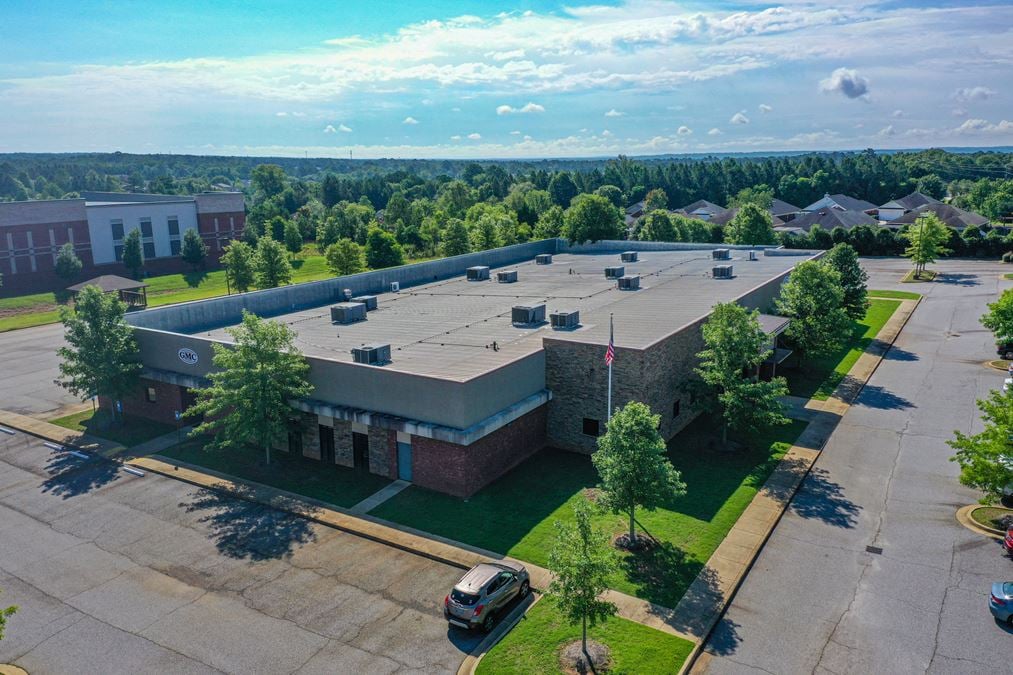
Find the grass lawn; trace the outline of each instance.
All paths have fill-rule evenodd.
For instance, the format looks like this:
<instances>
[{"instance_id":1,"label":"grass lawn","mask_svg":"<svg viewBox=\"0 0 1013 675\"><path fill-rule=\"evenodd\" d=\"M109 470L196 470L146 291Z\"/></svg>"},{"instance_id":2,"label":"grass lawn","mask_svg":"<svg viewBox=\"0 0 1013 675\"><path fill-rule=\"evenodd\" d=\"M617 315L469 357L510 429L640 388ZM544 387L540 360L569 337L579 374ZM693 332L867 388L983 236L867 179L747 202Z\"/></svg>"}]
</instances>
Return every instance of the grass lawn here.
<instances>
[{"instance_id":1,"label":"grass lawn","mask_svg":"<svg viewBox=\"0 0 1013 675\"><path fill-rule=\"evenodd\" d=\"M936 272L929 270L923 270L920 274L916 275L914 270L910 270L901 280L901 283L917 283L934 281L937 275Z\"/></svg>"},{"instance_id":2,"label":"grass lawn","mask_svg":"<svg viewBox=\"0 0 1013 675\"><path fill-rule=\"evenodd\" d=\"M811 358L804 360L801 368L786 368L778 373L787 377L790 393L796 396L826 400L886 323L900 304L899 300L871 299L866 316L860 321L854 321L850 337L842 347L833 353L817 358Z\"/></svg>"},{"instance_id":3,"label":"grass lawn","mask_svg":"<svg viewBox=\"0 0 1013 675\"><path fill-rule=\"evenodd\" d=\"M1006 273L1008 274L1004 274L1004 278L1008 280L1013 280L1013 273Z\"/></svg>"},{"instance_id":4,"label":"grass lawn","mask_svg":"<svg viewBox=\"0 0 1013 675\"><path fill-rule=\"evenodd\" d=\"M237 477L253 481L347 508L352 506L390 483L389 479L366 472L341 466L324 464L319 461L280 451L271 451L271 465L264 466L264 454L262 450L250 448L228 451L217 451L205 450L203 442L195 438L160 453L161 455Z\"/></svg>"},{"instance_id":5,"label":"grass lawn","mask_svg":"<svg viewBox=\"0 0 1013 675\"><path fill-rule=\"evenodd\" d=\"M869 290L868 293L869 297L908 300L917 300L921 297L921 294L911 292L890 290Z\"/></svg>"},{"instance_id":6,"label":"grass lawn","mask_svg":"<svg viewBox=\"0 0 1013 675\"><path fill-rule=\"evenodd\" d=\"M568 625L560 616L551 598L544 598L535 604L517 626L480 661L476 672L482 675L491 675L520 673L537 674L556 674L560 672L558 665L558 651L563 645L580 638L580 627ZM612 674L664 675L678 672L694 645L689 641L615 616L606 622L588 630L588 637L610 647L612 664L608 671Z\"/></svg>"},{"instance_id":7,"label":"grass lawn","mask_svg":"<svg viewBox=\"0 0 1013 675\"><path fill-rule=\"evenodd\" d=\"M1013 510L1000 507L983 507L972 510L970 514L972 519L981 525L995 529L1002 530L1007 529L1003 526L1002 519L1013 515Z\"/></svg>"},{"instance_id":8,"label":"grass lawn","mask_svg":"<svg viewBox=\"0 0 1013 675\"><path fill-rule=\"evenodd\" d=\"M92 409L53 420L49 422L68 429L84 432L125 446L130 447L173 431L175 427L146 419L133 417L126 417L121 421L111 423L108 411L103 409L93 413Z\"/></svg>"},{"instance_id":9,"label":"grass lawn","mask_svg":"<svg viewBox=\"0 0 1013 675\"><path fill-rule=\"evenodd\" d=\"M749 438L751 447L731 453L711 449L713 424L701 417L670 442L669 457L687 484L687 494L653 513L638 509L637 525L661 543L640 556L624 555L622 569L612 580L612 588L670 607L675 606L697 574L761 486L789 446L806 426L801 421ZM572 503L597 484L599 478L589 456L546 448L466 501L412 486L369 513L385 519L545 566L555 536L554 521L573 521ZM627 526L623 515L599 514L595 522L609 532L622 533Z\"/></svg>"}]
</instances>

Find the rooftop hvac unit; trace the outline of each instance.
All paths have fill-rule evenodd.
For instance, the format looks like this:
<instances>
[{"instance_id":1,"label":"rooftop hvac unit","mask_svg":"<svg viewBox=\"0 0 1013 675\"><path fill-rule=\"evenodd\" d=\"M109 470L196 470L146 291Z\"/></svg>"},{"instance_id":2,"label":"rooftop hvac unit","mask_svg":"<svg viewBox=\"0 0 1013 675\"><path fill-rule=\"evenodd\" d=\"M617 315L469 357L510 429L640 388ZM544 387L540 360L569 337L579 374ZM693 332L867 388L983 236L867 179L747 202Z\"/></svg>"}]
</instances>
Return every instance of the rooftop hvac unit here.
<instances>
[{"instance_id":1,"label":"rooftop hvac unit","mask_svg":"<svg viewBox=\"0 0 1013 675\"><path fill-rule=\"evenodd\" d=\"M536 264L541 265L545 265L552 264L552 254L539 254L535 256L535 260Z\"/></svg>"},{"instance_id":2,"label":"rooftop hvac unit","mask_svg":"<svg viewBox=\"0 0 1013 675\"><path fill-rule=\"evenodd\" d=\"M512 324L527 325L540 323L544 322L545 318L546 308L545 304L537 305L520 305L512 307Z\"/></svg>"},{"instance_id":3,"label":"rooftop hvac unit","mask_svg":"<svg viewBox=\"0 0 1013 675\"><path fill-rule=\"evenodd\" d=\"M579 327L580 323L579 315L579 311L575 310L557 310L550 313L550 324L553 329L570 329Z\"/></svg>"},{"instance_id":4,"label":"rooftop hvac unit","mask_svg":"<svg viewBox=\"0 0 1013 675\"><path fill-rule=\"evenodd\" d=\"M390 292L395 293L399 293L400 289L400 285L399 282L391 282L390 285Z\"/></svg>"},{"instance_id":5,"label":"rooftop hvac unit","mask_svg":"<svg viewBox=\"0 0 1013 675\"><path fill-rule=\"evenodd\" d=\"M754 250L750 250L748 253L748 257L749 261L756 261L757 259L757 252Z\"/></svg>"},{"instance_id":6,"label":"rooftop hvac unit","mask_svg":"<svg viewBox=\"0 0 1013 675\"><path fill-rule=\"evenodd\" d=\"M712 251L712 259L717 260L727 260L731 258L731 253L729 249L723 248L719 248Z\"/></svg>"},{"instance_id":7,"label":"rooftop hvac unit","mask_svg":"<svg viewBox=\"0 0 1013 675\"><path fill-rule=\"evenodd\" d=\"M625 268L622 266L614 266L610 267L605 267L605 279L617 279L621 277L625 274Z\"/></svg>"},{"instance_id":8,"label":"rooftop hvac unit","mask_svg":"<svg viewBox=\"0 0 1013 675\"><path fill-rule=\"evenodd\" d=\"M351 302L360 303L365 305L367 311L377 310L378 304L378 300L376 296L372 295L364 295L362 296L358 296L351 298Z\"/></svg>"},{"instance_id":9,"label":"rooftop hvac unit","mask_svg":"<svg viewBox=\"0 0 1013 675\"><path fill-rule=\"evenodd\" d=\"M467 280L471 281L488 280L490 277L490 271L488 266L476 266L467 268Z\"/></svg>"},{"instance_id":10,"label":"rooftop hvac unit","mask_svg":"<svg viewBox=\"0 0 1013 675\"><path fill-rule=\"evenodd\" d=\"M352 349L353 361L356 363L368 365L381 365L391 361L391 348L389 344L381 344L377 345L363 345Z\"/></svg>"},{"instance_id":11,"label":"rooftop hvac unit","mask_svg":"<svg viewBox=\"0 0 1013 675\"><path fill-rule=\"evenodd\" d=\"M718 265L713 267L712 273L714 278L733 278L733 265Z\"/></svg>"},{"instance_id":12,"label":"rooftop hvac unit","mask_svg":"<svg viewBox=\"0 0 1013 675\"><path fill-rule=\"evenodd\" d=\"M518 274L517 270L508 270L504 271L499 271L497 274L497 281L500 283L512 283L517 282L518 278Z\"/></svg>"},{"instance_id":13,"label":"rooftop hvac unit","mask_svg":"<svg viewBox=\"0 0 1013 675\"><path fill-rule=\"evenodd\" d=\"M331 320L333 323L344 324L349 324L367 319L366 318L366 305L358 302L350 302L336 304L330 308Z\"/></svg>"},{"instance_id":14,"label":"rooftop hvac unit","mask_svg":"<svg viewBox=\"0 0 1013 675\"><path fill-rule=\"evenodd\" d=\"M353 293L351 289L345 289L342 290L342 295L345 300L345 301L349 301L353 298Z\"/></svg>"},{"instance_id":15,"label":"rooftop hvac unit","mask_svg":"<svg viewBox=\"0 0 1013 675\"><path fill-rule=\"evenodd\" d=\"M634 251L629 251L621 253L621 261L627 263L638 262L638 252Z\"/></svg>"},{"instance_id":16,"label":"rooftop hvac unit","mask_svg":"<svg viewBox=\"0 0 1013 675\"><path fill-rule=\"evenodd\" d=\"M618 290L636 290L640 288L640 275L626 275L618 278Z\"/></svg>"}]
</instances>

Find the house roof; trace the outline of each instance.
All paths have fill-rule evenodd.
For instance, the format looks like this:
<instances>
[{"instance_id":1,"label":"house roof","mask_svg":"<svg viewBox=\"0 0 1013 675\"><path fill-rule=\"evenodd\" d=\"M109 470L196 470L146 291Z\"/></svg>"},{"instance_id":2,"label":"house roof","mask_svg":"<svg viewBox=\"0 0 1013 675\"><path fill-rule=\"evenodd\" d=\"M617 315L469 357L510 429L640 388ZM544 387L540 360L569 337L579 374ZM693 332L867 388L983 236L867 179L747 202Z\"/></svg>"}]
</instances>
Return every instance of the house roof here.
<instances>
[{"instance_id":1,"label":"house roof","mask_svg":"<svg viewBox=\"0 0 1013 675\"><path fill-rule=\"evenodd\" d=\"M777 216L793 213L797 213L802 210L798 207L778 198L773 198L770 209L772 215Z\"/></svg>"},{"instance_id":2,"label":"house roof","mask_svg":"<svg viewBox=\"0 0 1013 675\"><path fill-rule=\"evenodd\" d=\"M827 195L806 207L803 211L815 211L824 206L825 201L829 200L841 208L847 211L857 211L861 212L878 208L875 204L843 194L837 194L831 195Z\"/></svg>"},{"instance_id":3,"label":"house roof","mask_svg":"<svg viewBox=\"0 0 1013 675\"><path fill-rule=\"evenodd\" d=\"M804 213L791 221L791 227L804 229L807 233L816 223L820 225L823 230L830 230L839 226L849 230L858 225L878 225L877 220L861 211L847 210L843 211L832 207L825 207L818 210Z\"/></svg>"},{"instance_id":4,"label":"house roof","mask_svg":"<svg viewBox=\"0 0 1013 675\"><path fill-rule=\"evenodd\" d=\"M739 211L739 207L735 207L723 211L712 216L709 222L720 225L724 225L731 221ZM786 222L771 212L772 224L773 227L785 226Z\"/></svg>"},{"instance_id":5,"label":"house roof","mask_svg":"<svg viewBox=\"0 0 1013 675\"><path fill-rule=\"evenodd\" d=\"M893 220L890 224L910 224L916 222L918 216L927 213L935 213L947 226L960 229L970 226L976 226L989 223L989 219L976 213L964 210L951 205L938 202L923 205Z\"/></svg>"},{"instance_id":6,"label":"house roof","mask_svg":"<svg viewBox=\"0 0 1013 675\"><path fill-rule=\"evenodd\" d=\"M726 208L703 199L701 199L683 207L680 210L688 214L691 214L698 211L705 211L710 213L713 215L725 211Z\"/></svg>"},{"instance_id":7,"label":"house roof","mask_svg":"<svg viewBox=\"0 0 1013 675\"><path fill-rule=\"evenodd\" d=\"M903 197L892 200L880 206L879 209L902 209L906 211L912 210L927 204L940 203L937 199L919 192L915 191Z\"/></svg>"},{"instance_id":8,"label":"house roof","mask_svg":"<svg viewBox=\"0 0 1013 675\"><path fill-rule=\"evenodd\" d=\"M104 275L70 286L67 290L74 292L80 292L87 286L97 286L101 291L105 293L123 290L135 290L149 285L145 283L135 280L114 275Z\"/></svg>"},{"instance_id":9,"label":"house roof","mask_svg":"<svg viewBox=\"0 0 1013 675\"><path fill-rule=\"evenodd\" d=\"M627 215L634 215L638 213L643 213L645 206L645 202L641 200L627 207L625 211Z\"/></svg>"},{"instance_id":10,"label":"house roof","mask_svg":"<svg viewBox=\"0 0 1013 675\"><path fill-rule=\"evenodd\" d=\"M784 331L788 326L790 322L790 318L782 316L760 313L758 319L762 330L768 335L777 335Z\"/></svg>"}]
</instances>

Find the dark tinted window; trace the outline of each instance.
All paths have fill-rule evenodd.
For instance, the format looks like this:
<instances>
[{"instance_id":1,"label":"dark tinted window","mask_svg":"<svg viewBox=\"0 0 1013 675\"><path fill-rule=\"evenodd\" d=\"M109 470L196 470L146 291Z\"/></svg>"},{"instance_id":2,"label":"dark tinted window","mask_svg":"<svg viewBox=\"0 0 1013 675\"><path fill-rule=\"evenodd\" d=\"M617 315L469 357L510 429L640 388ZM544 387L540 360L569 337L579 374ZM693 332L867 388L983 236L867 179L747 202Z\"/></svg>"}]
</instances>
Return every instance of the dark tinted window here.
<instances>
[{"instance_id":1,"label":"dark tinted window","mask_svg":"<svg viewBox=\"0 0 1013 675\"><path fill-rule=\"evenodd\" d=\"M122 245L117 245L114 247L115 259L118 261L122 261L123 247Z\"/></svg>"},{"instance_id":2,"label":"dark tinted window","mask_svg":"<svg viewBox=\"0 0 1013 675\"><path fill-rule=\"evenodd\" d=\"M111 222L112 236L114 240L122 240L124 235L123 223L119 220L115 220Z\"/></svg>"},{"instance_id":3,"label":"dark tinted window","mask_svg":"<svg viewBox=\"0 0 1013 675\"><path fill-rule=\"evenodd\" d=\"M456 603L467 606L473 605L478 601L479 597L478 595L467 593L454 588L451 593L451 597Z\"/></svg>"},{"instance_id":4,"label":"dark tinted window","mask_svg":"<svg viewBox=\"0 0 1013 675\"><path fill-rule=\"evenodd\" d=\"M152 237L152 224L150 218L142 218L140 221L141 228L143 237L148 238Z\"/></svg>"},{"instance_id":5,"label":"dark tinted window","mask_svg":"<svg viewBox=\"0 0 1013 675\"><path fill-rule=\"evenodd\" d=\"M673 418L679 416L680 412L680 400L676 400L673 405Z\"/></svg>"},{"instance_id":6,"label":"dark tinted window","mask_svg":"<svg viewBox=\"0 0 1013 675\"><path fill-rule=\"evenodd\" d=\"M155 251L154 244L149 242L143 244L143 255L145 259L155 258Z\"/></svg>"},{"instance_id":7,"label":"dark tinted window","mask_svg":"<svg viewBox=\"0 0 1013 675\"><path fill-rule=\"evenodd\" d=\"M586 435L595 436L599 436L599 420L588 418L583 418L582 432Z\"/></svg>"},{"instance_id":8,"label":"dark tinted window","mask_svg":"<svg viewBox=\"0 0 1013 675\"><path fill-rule=\"evenodd\" d=\"M170 241L171 253L173 255L180 255L181 249L181 244L180 240L176 239Z\"/></svg>"},{"instance_id":9,"label":"dark tinted window","mask_svg":"<svg viewBox=\"0 0 1013 675\"><path fill-rule=\"evenodd\" d=\"M168 217L168 230L170 235L179 235L179 223L177 217Z\"/></svg>"}]
</instances>

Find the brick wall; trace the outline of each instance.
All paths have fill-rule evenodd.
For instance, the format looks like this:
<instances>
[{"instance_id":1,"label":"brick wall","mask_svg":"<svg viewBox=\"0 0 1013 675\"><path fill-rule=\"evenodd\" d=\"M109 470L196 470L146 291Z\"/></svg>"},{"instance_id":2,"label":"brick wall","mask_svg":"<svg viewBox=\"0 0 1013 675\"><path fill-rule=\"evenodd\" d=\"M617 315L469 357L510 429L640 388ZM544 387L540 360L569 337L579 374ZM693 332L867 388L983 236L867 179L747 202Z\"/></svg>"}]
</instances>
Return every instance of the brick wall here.
<instances>
[{"instance_id":1,"label":"brick wall","mask_svg":"<svg viewBox=\"0 0 1013 675\"><path fill-rule=\"evenodd\" d=\"M469 446L463 446L416 436L412 436L412 482L417 485L461 497L468 497L501 476L544 446L547 415L546 406L541 406Z\"/></svg>"},{"instance_id":2,"label":"brick wall","mask_svg":"<svg viewBox=\"0 0 1013 675\"><path fill-rule=\"evenodd\" d=\"M184 406L183 394L184 388L180 386L147 379L142 377L138 385L121 399L124 415L140 417L172 425L177 424L174 412L183 410ZM155 389L155 401L151 403L146 396L148 387ZM100 397L100 405L109 407L109 400L105 397ZM184 420L183 424L191 424L192 421Z\"/></svg>"}]
</instances>

